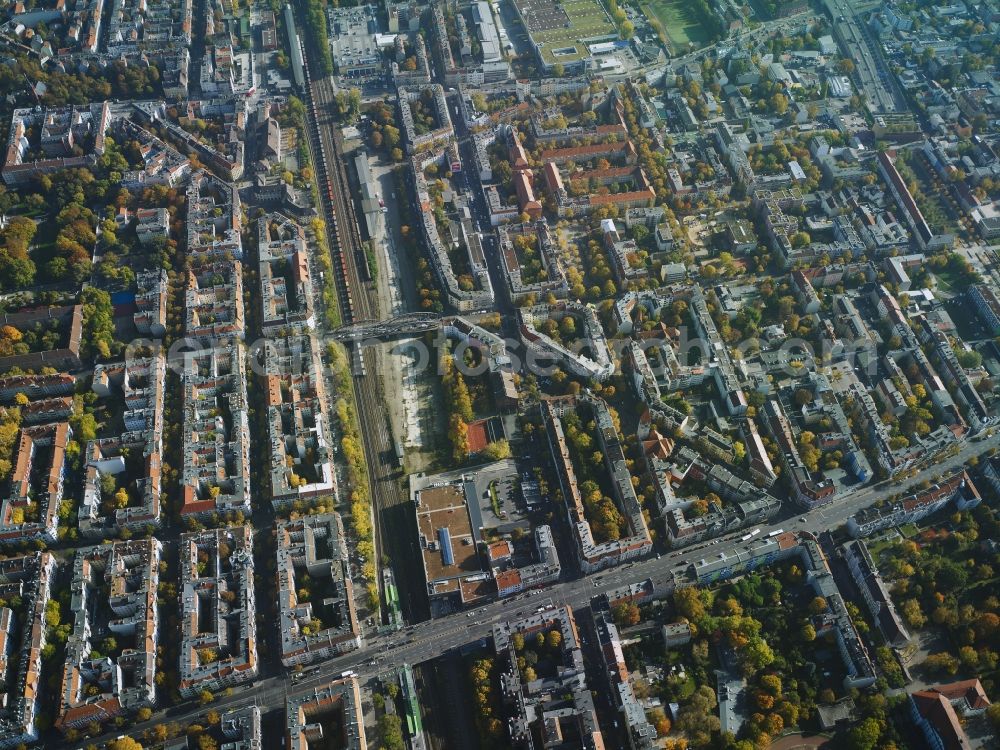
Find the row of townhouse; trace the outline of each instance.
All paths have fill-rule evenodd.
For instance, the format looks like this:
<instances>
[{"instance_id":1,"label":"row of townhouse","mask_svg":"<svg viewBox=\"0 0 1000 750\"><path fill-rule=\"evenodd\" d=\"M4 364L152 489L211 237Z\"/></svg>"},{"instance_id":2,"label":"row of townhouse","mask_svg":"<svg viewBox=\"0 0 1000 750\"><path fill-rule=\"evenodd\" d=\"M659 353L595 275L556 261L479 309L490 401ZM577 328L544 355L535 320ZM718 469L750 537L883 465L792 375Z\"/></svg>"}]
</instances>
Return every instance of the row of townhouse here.
<instances>
[{"instance_id":1,"label":"row of townhouse","mask_svg":"<svg viewBox=\"0 0 1000 750\"><path fill-rule=\"evenodd\" d=\"M529 359L536 361L551 359L556 361L570 372L579 377L604 382L614 374L615 364L605 334L595 311L591 306L571 301L563 301L553 305L543 304L518 309L519 332ZM573 319L579 338L566 344L542 331L541 326L548 321L562 322L567 317Z\"/></svg>"},{"instance_id":2,"label":"row of townhouse","mask_svg":"<svg viewBox=\"0 0 1000 750\"><path fill-rule=\"evenodd\" d=\"M364 750L368 747L365 732L365 718L360 686L356 677L346 676L306 691L290 694L285 698L285 726L284 747L288 750L309 750L321 741L336 742L336 746L345 750ZM338 736L326 738L323 727L336 727Z\"/></svg>"},{"instance_id":3,"label":"row of townhouse","mask_svg":"<svg viewBox=\"0 0 1000 750\"><path fill-rule=\"evenodd\" d=\"M397 91L401 122L407 147L407 153L412 154L431 148L438 143L447 141L454 137L454 130L451 120L448 104L443 87L438 83L418 87L400 86ZM413 113L414 106L419 106L425 110L430 108L436 125L425 132L419 132Z\"/></svg>"},{"instance_id":4,"label":"row of townhouse","mask_svg":"<svg viewBox=\"0 0 1000 750\"><path fill-rule=\"evenodd\" d=\"M866 537L884 529L909 523L915 523L943 508L953 501L959 510L973 507L979 504L981 497L978 490L965 470L960 470L937 482L927 489L909 494L899 499L887 499L859 511L849 518L846 525L849 533L855 538Z\"/></svg>"},{"instance_id":5,"label":"row of townhouse","mask_svg":"<svg viewBox=\"0 0 1000 750\"><path fill-rule=\"evenodd\" d=\"M155 706L157 701L157 648L159 640L157 595L162 544L153 537L78 549L73 558L70 607L72 631L68 639L55 725L61 731L84 728L93 722L104 724L121 715L133 715L139 708ZM94 652L111 645L109 638L116 642L110 653L98 656Z\"/></svg>"},{"instance_id":6,"label":"row of townhouse","mask_svg":"<svg viewBox=\"0 0 1000 750\"><path fill-rule=\"evenodd\" d=\"M554 747L563 744L565 737L573 737L580 750L602 750L605 746L590 685L587 678L578 629L573 611L569 606L548 608L519 619L495 625L493 629L493 643L500 667L500 697L512 748ZM552 632L558 633L558 667L547 676L530 679L531 675L521 667L516 642L522 639L526 643Z\"/></svg>"},{"instance_id":7,"label":"row of townhouse","mask_svg":"<svg viewBox=\"0 0 1000 750\"><path fill-rule=\"evenodd\" d=\"M0 503L0 544L8 545L35 541L54 542L57 538L60 505L63 501L67 459L66 449L73 433L69 423L64 421L22 428L17 445L9 490Z\"/></svg>"},{"instance_id":8,"label":"row of townhouse","mask_svg":"<svg viewBox=\"0 0 1000 750\"><path fill-rule=\"evenodd\" d=\"M472 221L468 195L458 196L455 202L459 215L458 220L449 223L450 238L443 238L439 232L424 171L429 165L441 163L446 170L451 169L450 160L458 158L457 149L452 145L447 148L412 158L410 171L419 212L422 238L436 277L447 297L448 305L461 312L491 308L494 302L494 295L479 234ZM449 246L456 247L458 252L465 252L473 282L471 289L462 288L449 256Z\"/></svg>"},{"instance_id":9,"label":"row of townhouse","mask_svg":"<svg viewBox=\"0 0 1000 750\"><path fill-rule=\"evenodd\" d=\"M651 537L628 470L619 436L607 405L602 399L587 395L542 400L541 409L552 457L556 470L581 569L588 574L642 556L652 549ZM564 415L577 411L582 405L589 409L596 425L596 444L603 456L605 470L609 478L615 504L624 521L625 529L619 538L600 542L595 539L591 524L588 519L562 422Z\"/></svg>"},{"instance_id":10,"label":"row of townhouse","mask_svg":"<svg viewBox=\"0 0 1000 750\"><path fill-rule=\"evenodd\" d=\"M161 473L164 397L166 370L165 355L157 345L146 358L129 353L123 365L95 365L92 388L98 396L106 397L119 392L127 405L123 417L125 430L121 435L91 440L85 448L86 465L83 496L78 512L79 531L86 538L101 538L115 535L124 530L134 533L150 527L159 528L161 521ZM115 487L125 492L128 501L123 504L103 487L113 476Z\"/></svg>"},{"instance_id":11,"label":"row of townhouse","mask_svg":"<svg viewBox=\"0 0 1000 750\"><path fill-rule=\"evenodd\" d=\"M181 637L179 647L179 691L183 697L192 697L204 690L216 691L251 682L258 675L257 632L252 532L247 525L182 534L179 542L180 578L179 593Z\"/></svg>"},{"instance_id":12,"label":"row of townhouse","mask_svg":"<svg viewBox=\"0 0 1000 750\"><path fill-rule=\"evenodd\" d=\"M823 597L827 603L827 610L812 617L818 638L828 637L830 643L835 644L845 670L844 689L862 689L873 684L876 679L875 668L867 649L859 635L838 589L826 558L819 544L811 534L782 532L763 538L754 539L734 549L721 550L695 561L687 572L687 579L693 584L703 585L724 580L789 559L797 559L805 574L806 580L817 595Z\"/></svg>"},{"instance_id":13,"label":"row of townhouse","mask_svg":"<svg viewBox=\"0 0 1000 750\"><path fill-rule=\"evenodd\" d=\"M507 296L513 305L522 305L528 297L539 299L552 295L559 299L564 299L568 296L569 288L565 273L558 259L558 249L546 222L540 221L535 223L498 226L499 251L507 284Z\"/></svg>"},{"instance_id":14,"label":"row of townhouse","mask_svg":"<svg viewBox=\"0 0 1000 750\"><path fill-rule=\"evenodd\" d=\"M276 531L279 623L282 665L289 667L329 658L360 648L362 641L360 625L356 613L348 550L342 522L338 513L305 516L295 520L278 522Z\"/></svg>"},{"instance_id":15,"label":"row of townhouse","mask_svg":"<svg viewBox=\"0 0 1000 750\"><path fill-rule=\"evenodd\" d=\"M264 366L263 380L266 401L270 460L270 496L274 509L284 509L300 499L328 496L336 497L338 491L332 452L333 439L331 422L327 409L328 400L319 340L309 330L266 341L263 348Z\"/></svg>"},{"instance_id":16,"label":"row of townhouse","mask_svg":"<svg viewBox=\"0 0 1000 750\"><path fill-rule=\"evenodd\" d=\"M56 560L50 552L36 552L28 555L0 560L0 598L8 603L0 608L0 680L4 681L5 691L0 708L0 748L12 748L37 741L42 728L39 724L41 701L44 689L41 679L42 661L48 630L45 620L46 606L50 598ZM20 650L16 654L13 650L13 644L20 642Z\"/></svg>"}]
</instances>

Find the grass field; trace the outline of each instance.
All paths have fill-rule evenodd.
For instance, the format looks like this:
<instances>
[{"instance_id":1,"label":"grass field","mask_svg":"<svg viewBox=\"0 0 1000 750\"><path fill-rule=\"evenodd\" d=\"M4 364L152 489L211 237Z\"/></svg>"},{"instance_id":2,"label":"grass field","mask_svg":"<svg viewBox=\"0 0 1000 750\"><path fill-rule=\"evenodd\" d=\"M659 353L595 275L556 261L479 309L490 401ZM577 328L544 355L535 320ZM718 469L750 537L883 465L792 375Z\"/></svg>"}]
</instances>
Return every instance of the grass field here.
<instances>
[{"instance_id":1,"label":"grass field","mask_svg":"<svg viewBox=\"0 0 1000 750\"><path fill-rule=\"evenodd\" d=\"M692 9L684 0L652 0L643 5L643 10L650 19L658 20L662 25L675 49L683 48L690 43L701 46L709 41L710 35Z\"/></svg>"},{"instance_id":2,"label":"grass field","mask_svg":"<svg viewBox=\"0 0 1000 750\"><path fill-rule=\"evenodd\" d=\"M588 55L586 45L582 40L616 34L616 29L599 0L564 0L562 7L570 20L570 26L544 30L527 29L532 38L541 46L543 59L548 63L572 63ZM554 50L566 49L575 46L575 52L559 54L553 54Z\"/></svg>"}]
</instances>

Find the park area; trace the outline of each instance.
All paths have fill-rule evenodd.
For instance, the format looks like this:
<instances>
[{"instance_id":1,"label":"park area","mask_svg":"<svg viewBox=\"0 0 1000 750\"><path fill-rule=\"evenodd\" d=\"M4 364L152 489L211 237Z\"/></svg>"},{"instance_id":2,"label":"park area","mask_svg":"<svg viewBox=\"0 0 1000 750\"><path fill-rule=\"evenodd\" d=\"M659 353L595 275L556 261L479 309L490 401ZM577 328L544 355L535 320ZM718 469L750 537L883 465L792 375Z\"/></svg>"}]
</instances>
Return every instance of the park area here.
<instances>
[{"instance_id":1,"label":"park area","mask_svg":"<svg viewBox=\"0 0 1000 750\"><path fill-rule=\"evenodd\" d=\"M700 47L710 42L712 37L711 31L704 22L695 4L687 0L651 0L642 6L648 18L658 21L666 33L675 52L684 49L690 44Z\"/></svg>"}]
</instances>

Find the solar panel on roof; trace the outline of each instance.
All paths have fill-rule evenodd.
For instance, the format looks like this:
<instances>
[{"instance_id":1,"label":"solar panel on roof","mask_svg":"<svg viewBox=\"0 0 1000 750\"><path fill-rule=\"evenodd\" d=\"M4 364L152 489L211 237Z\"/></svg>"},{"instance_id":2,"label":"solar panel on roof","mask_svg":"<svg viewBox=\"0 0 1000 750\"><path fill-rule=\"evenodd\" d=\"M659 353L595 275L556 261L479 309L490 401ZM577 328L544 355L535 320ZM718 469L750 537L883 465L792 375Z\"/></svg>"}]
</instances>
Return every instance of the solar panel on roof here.
<instances>
[{"instance_id":1,"label":"solar panel on roof","mask_svg":"<svg viewBox=\"0 0 1000 750\"><path fill-rule=\"evenodd\" d=\"M436 530L442 554L444 565L449 566L454 564L454 554L450 534L449 527L442 527Z\"/></svg>"}]
</instances>

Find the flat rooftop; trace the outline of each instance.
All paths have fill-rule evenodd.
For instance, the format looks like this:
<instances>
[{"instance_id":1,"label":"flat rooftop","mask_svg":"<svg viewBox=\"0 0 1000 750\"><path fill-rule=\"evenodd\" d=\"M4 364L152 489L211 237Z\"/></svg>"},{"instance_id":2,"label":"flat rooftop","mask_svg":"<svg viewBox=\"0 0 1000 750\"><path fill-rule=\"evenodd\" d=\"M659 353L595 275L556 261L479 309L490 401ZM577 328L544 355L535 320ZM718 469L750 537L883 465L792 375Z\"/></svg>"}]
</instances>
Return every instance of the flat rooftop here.
<instances>
[{"instance_id":1,"label":"flat rooftop","mask_svg":"<svg viewBox=\"0 0 1000 750\"><path fill-rule=\"evenodd\" d=\"M482 572L482 568L477 550L464 490L460 483L430 487L418 491L416 512L424 564L428 585L433 586L435 582L455 579L452 584L435 587L439 593L457 589L458 578Z\"/></svg>"}]
</instances>

